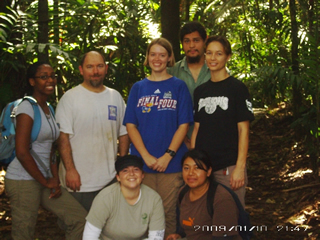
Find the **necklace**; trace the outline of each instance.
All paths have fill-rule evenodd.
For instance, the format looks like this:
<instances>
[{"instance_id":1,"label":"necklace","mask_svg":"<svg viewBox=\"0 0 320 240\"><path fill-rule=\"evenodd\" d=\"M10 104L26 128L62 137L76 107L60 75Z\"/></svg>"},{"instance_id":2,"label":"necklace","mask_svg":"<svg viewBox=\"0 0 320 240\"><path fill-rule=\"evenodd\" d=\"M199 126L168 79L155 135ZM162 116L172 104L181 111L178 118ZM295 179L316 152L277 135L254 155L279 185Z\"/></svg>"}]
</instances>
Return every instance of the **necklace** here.
<instances>
[{"instance_id":1,"label":"necklace","mask_svg":"<svg viewBox=\"0 0 320 240\"><path fill-rule=\"evenodd\" d=\"M52 150L51 148L52 154L50 154L50 160L52 164L55 164L56 162L56 153L55 155L56 148L56 144L57 130L50 108L49 110L49 114L46 114L42 108L41 106L42 113L43 112L46 117L45 118L47 121L49 126L50 126L52 141ZM51 118L51 122L50 120Z\"/></svg>"},{"instance_id":2,"label":"necklace","mask_svg":"<svg viewBox=\"0 0 320 240\"><path fill-rule=\"evenodd\" d=\"M51 112L49 108L49 114L46 114L42 108L41 106L41 109L45 116L51 131L51 136L54 143L56 139L56 130L57 130L55 125L52 119L51 121L49 120L54 118L51 116ZM52 120L52 124L51 122Z\"/></svg>"}]
</instances>

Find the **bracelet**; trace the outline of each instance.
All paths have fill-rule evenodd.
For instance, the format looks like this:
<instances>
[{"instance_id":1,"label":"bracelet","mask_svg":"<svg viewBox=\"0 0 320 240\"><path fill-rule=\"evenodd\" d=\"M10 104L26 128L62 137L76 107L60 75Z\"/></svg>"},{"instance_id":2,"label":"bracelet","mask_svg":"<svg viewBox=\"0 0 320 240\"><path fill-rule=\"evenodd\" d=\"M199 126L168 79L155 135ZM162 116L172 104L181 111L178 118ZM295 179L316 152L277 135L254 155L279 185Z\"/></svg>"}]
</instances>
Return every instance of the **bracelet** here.
<instances>
[{"instance_id":1,"label":"bracelet","mask_svg":"<svg viewBox=\"0 0 320 240\"><path fill-rule=\"evenodd\" d=\"M167 148L166 153L169 153L170 156L173 157L176 155L176 152L172 150L168 149Z\"/></svg>"}]
</instances>

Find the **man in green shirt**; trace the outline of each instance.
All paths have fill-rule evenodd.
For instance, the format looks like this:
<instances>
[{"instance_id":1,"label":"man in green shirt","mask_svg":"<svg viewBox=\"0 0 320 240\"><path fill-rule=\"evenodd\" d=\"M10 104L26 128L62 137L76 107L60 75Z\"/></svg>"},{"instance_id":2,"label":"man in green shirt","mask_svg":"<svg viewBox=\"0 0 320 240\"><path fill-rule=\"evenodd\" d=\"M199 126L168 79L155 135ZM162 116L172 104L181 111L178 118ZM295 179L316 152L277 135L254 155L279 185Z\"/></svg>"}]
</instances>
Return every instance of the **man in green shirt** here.
<instances>
[{"instance_id":1,"label":"man in green shirt","mask_svg":"<svg viewBox=\"0 0 320 240\"><path fill-rule=\"evenodd\" d=\"M186 83L193 100L193 93L196 87L197 87L210 79L210 72L205 62L205 50L204 48L207 37L206 31L202 24L198 22L188 22L181 28L180 33L180 39L186 56L167 71L178 78L183 80ZM191 126L186 137L185 142L188 148L190 148L190 138L193 130L193 126Z\"/></svg>"}]
</instances>

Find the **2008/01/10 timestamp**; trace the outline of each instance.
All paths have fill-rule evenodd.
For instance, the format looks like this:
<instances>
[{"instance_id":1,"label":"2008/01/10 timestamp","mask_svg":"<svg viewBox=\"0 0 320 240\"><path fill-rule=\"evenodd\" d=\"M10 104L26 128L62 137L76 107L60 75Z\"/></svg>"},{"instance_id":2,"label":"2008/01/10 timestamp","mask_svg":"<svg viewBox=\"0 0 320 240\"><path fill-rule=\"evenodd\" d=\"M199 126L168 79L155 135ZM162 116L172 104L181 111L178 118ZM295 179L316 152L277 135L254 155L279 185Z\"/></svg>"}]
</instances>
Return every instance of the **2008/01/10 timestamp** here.
<instances>
[{"instance_id":1,"label":"2008/01/10 timestamp","mask_svg":"<svg viewBox=\"0 0 320 240\"><path fill-rule=\"evenodd\" d=\"M307 231L308 227L309 226L293 226L281 225L277 225L276 227L277 231L280 231L278 232L283 231L291 232L298 231Z\"/></svg>"}]
</instances>

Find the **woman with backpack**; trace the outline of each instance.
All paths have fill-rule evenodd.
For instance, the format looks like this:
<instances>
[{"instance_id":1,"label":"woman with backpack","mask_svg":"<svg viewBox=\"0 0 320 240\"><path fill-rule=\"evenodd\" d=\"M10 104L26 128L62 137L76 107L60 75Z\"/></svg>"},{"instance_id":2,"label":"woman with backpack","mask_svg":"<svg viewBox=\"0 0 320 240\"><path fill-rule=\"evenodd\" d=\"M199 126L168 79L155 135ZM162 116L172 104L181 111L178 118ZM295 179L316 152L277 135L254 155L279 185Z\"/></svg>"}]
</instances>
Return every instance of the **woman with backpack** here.
<instances>
[{"instance_id":1,"label":"woman with backpack","mask_svg":"<svg viewBox=\"0 0 320 240\"><path fill-rule=\"evenodd\" d=\"M169 235L165 240L176 240L186 236L186 239L201 240L228 240L226 239L238 240L242 239L240 236L236 226L238 225L239 212L238 207L233 197L228 190L221 185L216 183L213 179L211 163L207 154L201 150L192 149L185 154L182 159L182 175L186 186L181 189L179 193L178 210L179 208L179 227L177 233Z\"/></svg>"},{"instance_id":2,"label":"woman with backpack","mask_svg":"<svg viewBox=\"0 0 320 240\"><path fill-rule=\"evenodd\" d=\"M54 113L47 102L48 97L54 93L57 80L56 74L53 69L48 63L42 62L36 62L29 67L27 71L27 85L31 91L32 97L25 97L23 101L19 104L15 114L16 126L16 157L10 164L7 169L5 180L5 187L10 200L12 219L12 229L11 233L13 239L34 239L34 235L38 212L40 204L45 208L57 215L60 220L64 223L64 227L66 231L66 239L81 239L85 222L86 210L64 189L60 187L55 157L54 144L59 135L59 128L55 122ZM31 141L31 136L36 123L41 125L35 141ZM40 123L34 117L41 118ZM36 114L36 110L40 112L40 115Z\"/></svg>"}]
</instances>

